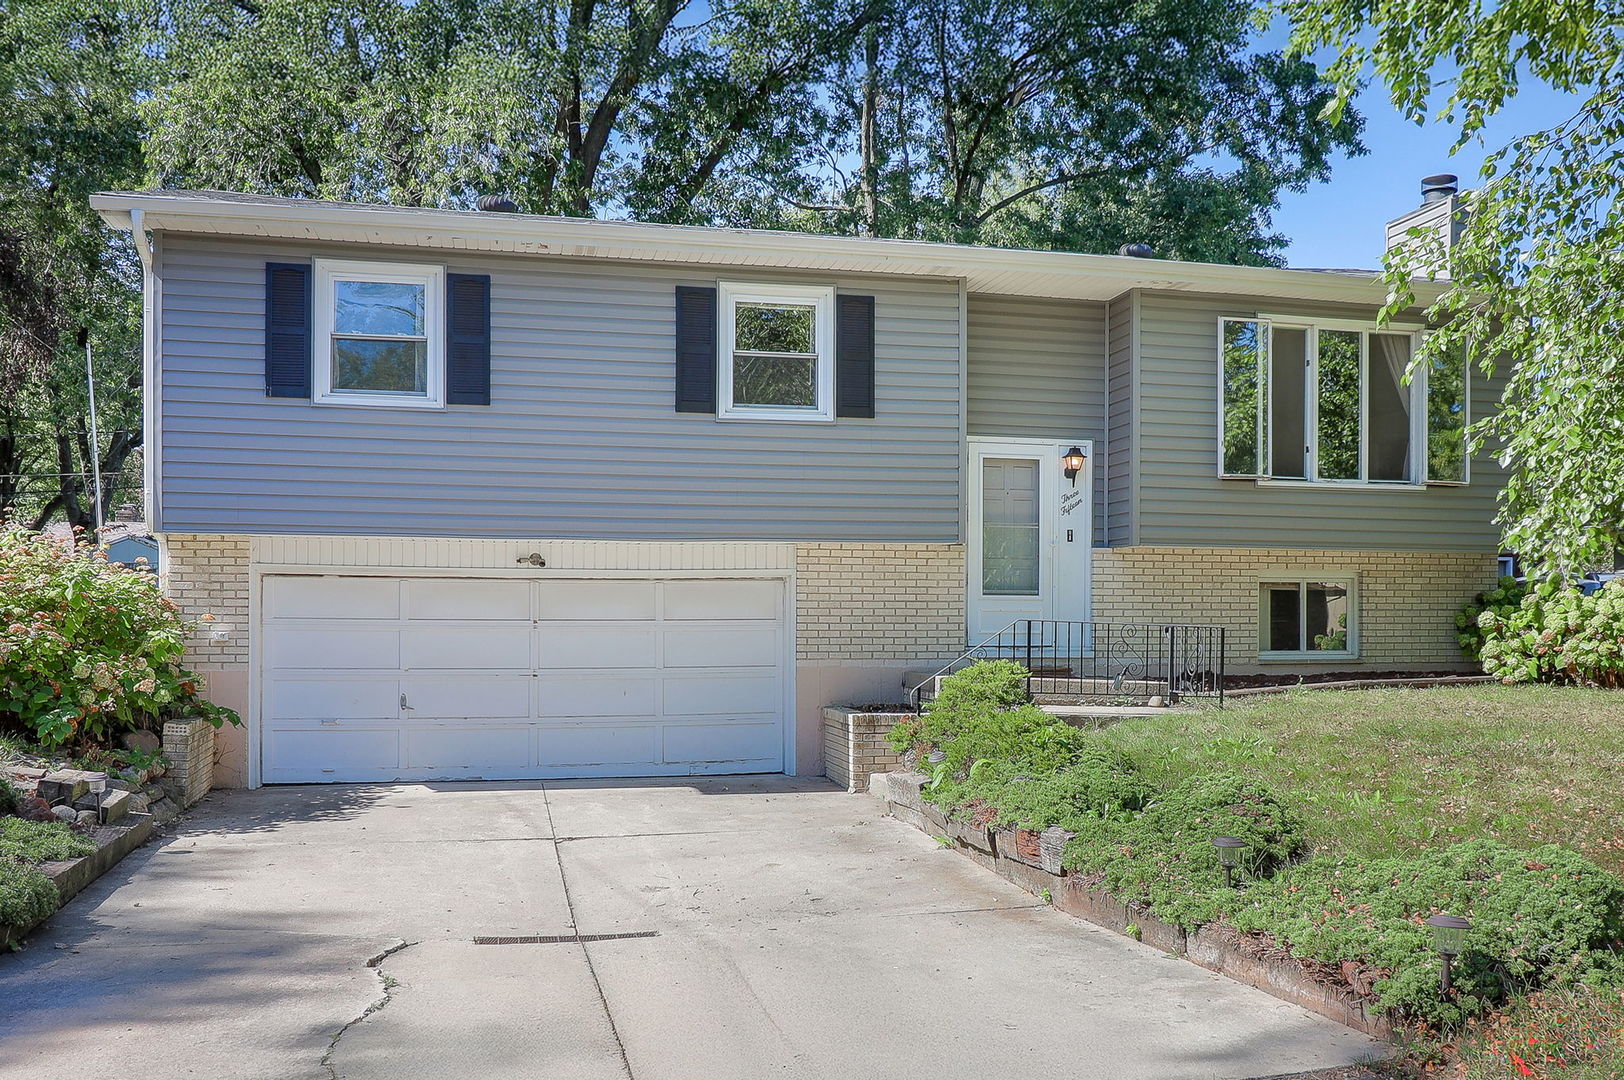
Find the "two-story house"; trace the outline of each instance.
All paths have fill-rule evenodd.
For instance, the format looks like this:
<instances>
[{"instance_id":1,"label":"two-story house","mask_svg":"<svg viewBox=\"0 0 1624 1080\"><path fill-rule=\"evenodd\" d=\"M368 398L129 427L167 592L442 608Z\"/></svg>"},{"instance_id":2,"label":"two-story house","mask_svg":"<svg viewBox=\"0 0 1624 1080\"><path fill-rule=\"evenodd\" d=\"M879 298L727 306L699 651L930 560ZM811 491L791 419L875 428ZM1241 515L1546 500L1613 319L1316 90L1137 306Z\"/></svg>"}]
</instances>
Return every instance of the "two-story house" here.
<instances>
[{"instance_id":1,"label":"two-story house","mask_svg":"<svg viewBox=\"0 0 1624 1080\"><path fill-rule=\"evenodd\" d=\"M190 654L216 699L242 711L246 728L223 733L226 783L819 771L822 705L900 699L905 671L928 670L1017 619L1224 625L1231 671L1433 668L1459 663L1451 615L1496 577L1496 461L1463 454L1463 425L1495 402L1495 387L1451 364L1405 381L1420 319L1375 326L1385 290L1374 274L1266 269L886 240L281 199L212 192L161 191L97 196L105 220L134 233L145 269L148 523L163 543L166 589L191 617L208 615Z\"/></svg>"}]
</instances>

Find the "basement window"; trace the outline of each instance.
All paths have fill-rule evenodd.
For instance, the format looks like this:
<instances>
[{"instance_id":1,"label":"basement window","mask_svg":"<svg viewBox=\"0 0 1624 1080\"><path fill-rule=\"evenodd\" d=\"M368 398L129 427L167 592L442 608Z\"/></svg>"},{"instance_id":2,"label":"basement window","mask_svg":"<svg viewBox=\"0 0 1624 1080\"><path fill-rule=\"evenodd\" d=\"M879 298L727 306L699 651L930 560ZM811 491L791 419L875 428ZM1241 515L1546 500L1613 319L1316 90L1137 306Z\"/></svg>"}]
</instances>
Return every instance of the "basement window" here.
<instances>
[{"instance_id":1,"label":"basement window","mask_svg":"<svg viewBox=\"0 0 1624 1080\"><path fill-rule=\"evenodd\" d=\"M1356 586L1354 578L1317 575L1274 577L1259 584L1259 659L1264 660L1298 660L1343 659L1357 656L1357 601Z\"/></svg>"}]
</instances>

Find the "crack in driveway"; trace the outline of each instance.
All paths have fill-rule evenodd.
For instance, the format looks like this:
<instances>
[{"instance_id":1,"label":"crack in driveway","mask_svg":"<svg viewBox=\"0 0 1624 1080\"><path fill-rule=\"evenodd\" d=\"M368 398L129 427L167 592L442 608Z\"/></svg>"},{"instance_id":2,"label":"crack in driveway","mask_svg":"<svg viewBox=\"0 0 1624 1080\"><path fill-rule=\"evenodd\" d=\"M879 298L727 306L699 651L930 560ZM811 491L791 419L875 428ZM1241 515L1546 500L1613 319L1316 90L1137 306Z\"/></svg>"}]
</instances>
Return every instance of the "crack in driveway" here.
<instances>
[{"instance_id":1,"label":"crack in driveway","mask_svg":"<svg viewBox=\"0 0 1624 1080\"><path fill-rule=\"evenodd\" d=\"M342 1025L334 1034L319 1063L326 1071L330 1080L340 1080L333 1062L333 1058L343 1037L352 1027L385 1008L389 1004L397 982L382 970L382 964L389 957L417 943L398 939L367 959L364 965L373 971L377 979L381 994L359 1014Z\"/></svg>"}]
</instances>

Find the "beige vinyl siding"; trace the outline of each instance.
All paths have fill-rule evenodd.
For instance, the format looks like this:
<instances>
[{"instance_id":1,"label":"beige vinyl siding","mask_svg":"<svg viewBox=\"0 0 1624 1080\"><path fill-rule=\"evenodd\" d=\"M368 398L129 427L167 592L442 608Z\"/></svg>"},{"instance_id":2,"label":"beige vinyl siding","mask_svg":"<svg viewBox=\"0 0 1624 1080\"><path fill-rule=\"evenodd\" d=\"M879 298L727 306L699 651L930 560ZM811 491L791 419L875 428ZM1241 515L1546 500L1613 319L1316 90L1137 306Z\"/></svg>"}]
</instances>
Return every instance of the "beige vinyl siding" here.
<instances>
[{"instance_id":1,"label":"beige vinyl siding","mask_svg":"<svg viewBox=\"0 0 1624 1080\"><path fill-rule=\"evenodd\" d=\"M1093 475L1095 488L1094 529L1096 544L1104 534L1105 486L1108 474L1106 408L1106 305L1095 302L971 294L967 304L968 367L966 405L967 435L1094 441Z\"/></svg>"},{"instance_id":2,"label":"beige vinyl siding","mask_svg":"<svg viewBox=\"0 0 1624 1080\"><path fill-rule=\"evenodd\" d=\"M716 268L622 264L544 256L508 256L168 235L161 237L163 317L159 379L162 426L157 525L171 532L639 539L954 541L959 539L959 290L955 282L729 270L726 280L816 282L876 297L876 418L820 423L730 423L674 410L674 286L716 284ZM305 261L314 255L445 264L449 271L492 275L492 404L429 410L314 406L304 401L265 398L263 378L264 264Z\"/></svg>"},{"instance_id":3,"label":"beige vinyl siding","mask_svg":"<svg viewBox=\"0 0 1624 1080\"><path fill-rule=\"evenodd\" d=\"M1138 518L1137 543L1155 546L1418 550L1494 552L1499 538L1492 520L1503 474L1490 452L1471 460L1471 485L1391 488L1325 485L1303 486L1269 485L1247 480L1221 480L1217 477L1219 318L1267 314L1375 320L1376 309L1169 293L1146 292L1139 295L1138 449L1133 477ZM1496 402L1500 388L1474 371L1471 384L1471 416L1480 418Z\"/></svg>"},{"instance_id":4,"label":"beige vinyl siding","mask_svg":"<svg viewBox=\"0 0 1624 1080\"><path fill-rule=\"evenodd\" d=\"M1104 546L1121 546L1135 544L1136 518L1134 499L1134 445L1136 425L1133 357L1136 326L1137 297L1131 293L1113 300L1108 307L1108 416L1106 505Z\"/></svg>"}]
</instances>

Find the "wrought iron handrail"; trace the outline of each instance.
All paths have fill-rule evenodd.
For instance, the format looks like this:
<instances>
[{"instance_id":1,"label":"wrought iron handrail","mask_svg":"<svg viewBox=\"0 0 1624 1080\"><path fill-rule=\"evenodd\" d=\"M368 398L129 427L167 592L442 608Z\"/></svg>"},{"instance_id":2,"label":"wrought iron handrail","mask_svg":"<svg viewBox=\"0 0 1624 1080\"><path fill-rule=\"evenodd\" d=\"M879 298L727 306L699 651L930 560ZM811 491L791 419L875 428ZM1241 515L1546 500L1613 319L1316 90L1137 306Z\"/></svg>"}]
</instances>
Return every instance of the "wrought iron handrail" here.
<instances>
[{"instance_id":1,"label":"wrought iron handrail","mask_svg":"<svg viewBox=\"0 0 1624 1080\"><path fill-rule=\"evenodd\" d=\"M1126 623L1091 621L1018 620L971 647L923 681L909 688L909 702L917 709L934 696L939 680L971 662L1002 658L1020 663L1028 670L1027 689L1034 696L1151 700L1159 697L1168 703L1193 698L1213 698L1224 704L1225 627L1212 625L1168 623Z\"/></svg>"}]
</instances>

